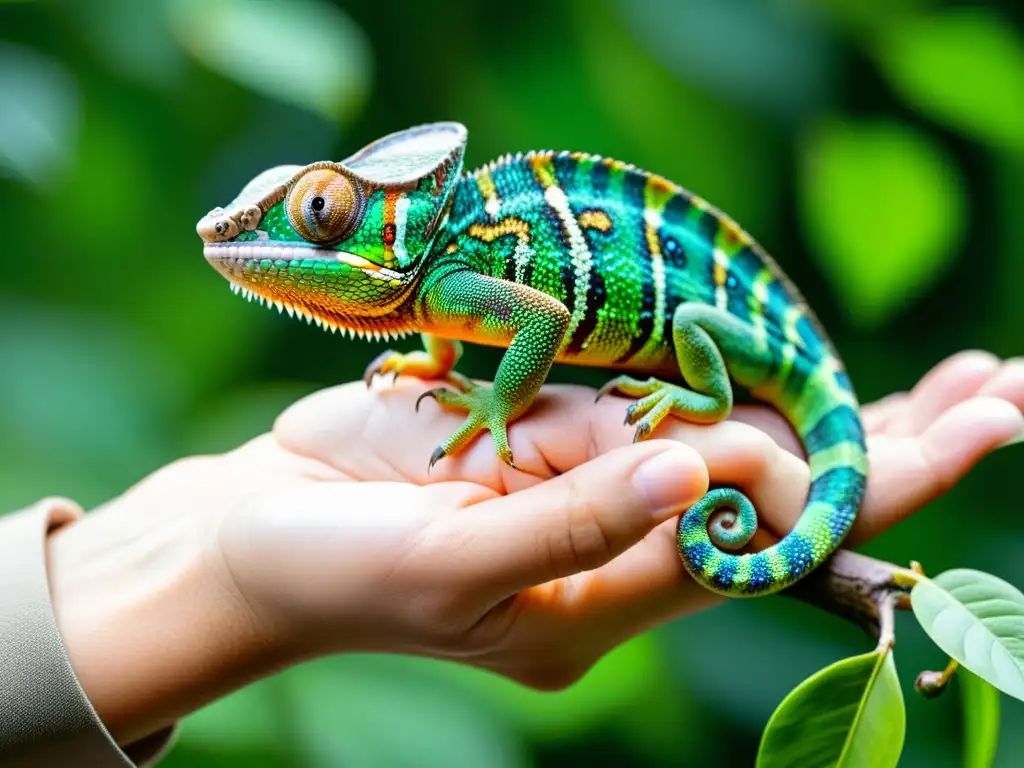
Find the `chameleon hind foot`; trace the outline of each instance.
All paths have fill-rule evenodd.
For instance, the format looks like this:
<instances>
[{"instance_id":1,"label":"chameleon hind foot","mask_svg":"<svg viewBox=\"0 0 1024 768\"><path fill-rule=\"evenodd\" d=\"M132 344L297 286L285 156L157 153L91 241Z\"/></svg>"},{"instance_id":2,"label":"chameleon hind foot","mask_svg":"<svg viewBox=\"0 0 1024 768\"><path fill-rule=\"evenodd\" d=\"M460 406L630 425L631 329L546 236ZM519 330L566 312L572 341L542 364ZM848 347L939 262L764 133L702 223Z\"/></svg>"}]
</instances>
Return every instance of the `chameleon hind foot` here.
<instances>
[{"instance_id":1,"label":"chameleon hind foot","mask_svg":"<svg viewBox=\"0 0 1024 768\"><path fill-rule=\"evenodd\" d=\"M728 414L731 403L719 401L708 395L701 394L677 384L668 383L652 378L643 381L627 376L618 376L607 383L598 391L597 400L613 391L639 398L626 409L625 424L636 425L633 442L637 442L648 437L668 415L674 415L684 420L697 423L713 423L724 419Z\"/></svg>"},{"instance_id":2,"label":"chameleon hind foot","mask_svg":"<svg viewBox=\"0 0 1024 768\"><path fill-rule=\"evenodd\" d=\"M508 419L491 386L478 384L459 374L452 372L450 376L454 377L461 391L456 391L442 387L429 390L420 395L416 402L417 411L422 400L430 397L443 407L468 412L467 418L459 428L434 451L430 458L428 471L441 459L455 454L483 431L490 430L498 457L506 464L515 469L512 453L508 442L507 431Z\"/></svg>"}]
</instances>

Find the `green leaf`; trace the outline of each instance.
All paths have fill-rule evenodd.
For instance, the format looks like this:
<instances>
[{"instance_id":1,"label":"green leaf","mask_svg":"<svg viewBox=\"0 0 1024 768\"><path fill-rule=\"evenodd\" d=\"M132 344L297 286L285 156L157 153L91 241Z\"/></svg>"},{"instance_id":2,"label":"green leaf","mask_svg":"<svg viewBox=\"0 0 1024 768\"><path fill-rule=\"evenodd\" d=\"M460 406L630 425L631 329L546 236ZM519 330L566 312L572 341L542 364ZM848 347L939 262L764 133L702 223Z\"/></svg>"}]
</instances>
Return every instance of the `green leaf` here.
<instances>
[{"instance_id":1,"label":"green leaf","mask_svg":"<svg viewBox=\"0 0 1024 768\"><path fill-rule=\"evenodd\" d=\"M801 188L801 212L810 245L853 322L864 328L877 328L927 289L949 266L960 242L965 218L960 177L950 160L927 137L898 122L880 122L854 125L831 121L819 127L805 147Z\"/></svg>"},{"instance_id":2,"label":"green leaf","mask_svg":"<svg viewBox=\"0 0 1024 768\"><path fill-rule=\"evenodd\" d=\"M756 762L757 768L787 768L796 765L806 768L893 768L897 766L904 742L906 718L903 698L891 651L873 652L842 660L809 677L787 696L773 714L763 735Z\"/></svg>"},{"instance_id":3,"label":"green leaf","mask_svg":"<svg viewBox=\"0 0 1024 768\"><path fill-rule=\"evenodd\" d=\"M1024 47L1009 22L984 7L959 7L893 25L878 49L877 56L881 69L906 100L936 120L968 135L1012 151L1024 151Z\"/></svg>"},{"instance_id":4,"label":"green leaf","mask_svg":"<svg viewBox=\"0 0 1024 768\"><path fill-rule=\"evenodd\" d=\"M173 32L191 54L217 72L269 97L307 109L332 120L349 122L365 102L369 88L371 64L370 49L362 31L342 10L318 0L291 0L287 4L257 0L166 0Z\"/></svg>"},{"instance_id":5,"label":"green leaf","mask_svg":"<svg viewBox=\"0 0 1024 768\"><path fill-rule=\"evenodd\" d=\"M1000 724L1000 703L999 692L991 685L962 666L957 673L959 682L964 713L964 739L965 743L964 768L989 768L993 763L998 744Z\"/></svg>"},{"instance_id":6,"label":"green leaf","mask_svg":"<svg viewBox=\"0 0 1024 768\"><path fill-rule=\"evenodd\" d=\"M962 665L1008 695L1024 701L1024 594L1008 583L988 573L966 569L956 569L944 573L933 579L923 579L916 584L911 593L912 608L916 617L928 635L943 651Z\"/></svg>"}]
</instances>

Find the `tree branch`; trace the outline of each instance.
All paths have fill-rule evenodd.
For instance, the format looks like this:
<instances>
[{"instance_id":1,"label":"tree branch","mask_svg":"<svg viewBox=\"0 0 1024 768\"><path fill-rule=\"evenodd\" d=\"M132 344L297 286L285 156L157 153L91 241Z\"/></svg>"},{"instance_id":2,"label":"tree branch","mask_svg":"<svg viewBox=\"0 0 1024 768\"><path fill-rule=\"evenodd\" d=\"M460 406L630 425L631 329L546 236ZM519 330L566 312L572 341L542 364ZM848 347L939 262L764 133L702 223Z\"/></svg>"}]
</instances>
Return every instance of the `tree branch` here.
<instances>
[{"instance_id":1,"label":"tree branch","mask_svg":"<svg viewBox=\"0 0 1024 768\"><path fill-rule=\"evenodd\" d=\"M909 590L919 577L915 571L846 550L839 550L824 564L782 594L808 603L856 624L871 637L880 640L880 645L891 643L894 609L909 609Z\"/></svg>"}]
</instances>

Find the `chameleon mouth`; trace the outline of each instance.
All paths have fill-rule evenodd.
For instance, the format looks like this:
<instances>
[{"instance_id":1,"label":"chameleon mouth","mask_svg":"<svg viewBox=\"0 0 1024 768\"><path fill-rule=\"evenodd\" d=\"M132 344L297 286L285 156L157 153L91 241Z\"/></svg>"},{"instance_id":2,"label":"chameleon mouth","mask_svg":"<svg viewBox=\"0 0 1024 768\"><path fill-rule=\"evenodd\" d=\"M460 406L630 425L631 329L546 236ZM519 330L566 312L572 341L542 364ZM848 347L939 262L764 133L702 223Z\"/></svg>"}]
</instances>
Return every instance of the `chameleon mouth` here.
<instances>
[{"instance_id":1,"label":"chameleon mouth","mask_svg":"<svg viewBox=\"0 0 1024 768\"><path fill-rule=\"evenodd\" d=\"M255 301L269 308L335 333L339 332L352 338L383 339L400 338L409 335L412 331L372 329L360 326L358 319L348 323L343 316L300 301L281 299L263 292L264 284L247 276L253 262L273 261L276 267L283 262L285 267L308 261L341 262L379 279L401 280L401 275L356 255L345 252L298 245L262 245L258 243L207 243L204 247L204 258L228 281L231 291L251 302Z\"/></svg>"}]
</instances>

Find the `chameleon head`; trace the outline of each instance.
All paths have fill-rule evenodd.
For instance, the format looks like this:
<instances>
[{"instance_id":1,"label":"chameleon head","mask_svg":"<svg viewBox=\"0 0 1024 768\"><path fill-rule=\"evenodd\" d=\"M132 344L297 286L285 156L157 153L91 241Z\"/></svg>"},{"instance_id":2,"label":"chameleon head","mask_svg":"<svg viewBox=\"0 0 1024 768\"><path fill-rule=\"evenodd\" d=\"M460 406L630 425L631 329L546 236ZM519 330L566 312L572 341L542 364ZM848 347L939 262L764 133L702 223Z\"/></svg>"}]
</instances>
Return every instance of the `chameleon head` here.
<instances>
[{"instance_id":1,"label":"chameleon head","mask_svg":"<svg viewBox=\"0 0 1024 768\"><path fill-rule=\"evenodd\" d=\"M401 332L398 309L406 301L434 238L446 223L454 187L461 171L467 130L458 123L433 123L386 136L340 162L317 162L306 166L284 165L264 171L247 184L227 208L216 208L199 221L196 231L203 240L205 258L231 283L232 289L328 327L358 332Z\"/></svg>"}]
</instances>

